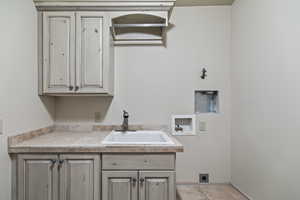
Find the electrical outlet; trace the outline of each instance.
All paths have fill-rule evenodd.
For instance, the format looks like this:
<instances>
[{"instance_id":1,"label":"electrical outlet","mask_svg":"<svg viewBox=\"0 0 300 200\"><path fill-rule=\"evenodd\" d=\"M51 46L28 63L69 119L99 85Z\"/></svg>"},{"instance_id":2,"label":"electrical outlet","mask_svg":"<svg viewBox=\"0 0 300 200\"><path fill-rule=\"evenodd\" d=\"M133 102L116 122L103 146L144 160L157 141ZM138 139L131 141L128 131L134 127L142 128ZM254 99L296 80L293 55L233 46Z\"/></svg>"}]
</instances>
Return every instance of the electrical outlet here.
<instances>
[{"instance_id":1,"label":"electrical outlet","mask_svg":"<svg viewBox=\"0 0 300 200\"><path fill-rule=\"evenodd\" d=\"M209 174L199 174L199 182L203 184L208 184L209 182Z\"/></svg>"},{"instance_id":2,"label":"electrical outlet","mask_svg":"<svg viewBox=\"0 0 300 200\"><path fill-rule=\"evenodd\" d=\"M199 121L199 131L202 132L206 132L207 130L207 123L203 121Z\"/></svg>"},{"instance_id":3,"label":"electrical outlet","mask_svg":"<svg viewBox=\"0 0 300 200\"><path fill-rule=\"evenodd\" d=\"M101 122L101 112L95 112L94 115L95 122Z\"/></svg>"}]
</instances>

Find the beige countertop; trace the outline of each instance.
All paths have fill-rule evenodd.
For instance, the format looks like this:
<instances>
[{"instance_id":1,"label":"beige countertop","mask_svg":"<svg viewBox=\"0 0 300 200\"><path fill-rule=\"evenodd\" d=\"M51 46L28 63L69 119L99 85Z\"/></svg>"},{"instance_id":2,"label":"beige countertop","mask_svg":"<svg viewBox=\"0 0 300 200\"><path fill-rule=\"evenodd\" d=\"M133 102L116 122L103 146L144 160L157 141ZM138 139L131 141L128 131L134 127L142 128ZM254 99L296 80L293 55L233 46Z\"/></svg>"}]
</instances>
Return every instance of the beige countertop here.
<instances>
[{"instance_id":1,"label":"beige countertop","mask_svg":"<svg viewBox=\"0 0 300 200\"><path fill-rule=\"evenodd\" d=\"M27 133L9 138L9 142L8 151L10 153L61 153L100 152L118 152L123 153L138 152L142 153L175 152L183 152L183 145L174 138L175 137L170 136L175 145L111 145L107 146L102 144L103 139L111 132L109 131L67 131L51 130L53 129L43 132L38 130Z\"/></svg>"}]
</instances>

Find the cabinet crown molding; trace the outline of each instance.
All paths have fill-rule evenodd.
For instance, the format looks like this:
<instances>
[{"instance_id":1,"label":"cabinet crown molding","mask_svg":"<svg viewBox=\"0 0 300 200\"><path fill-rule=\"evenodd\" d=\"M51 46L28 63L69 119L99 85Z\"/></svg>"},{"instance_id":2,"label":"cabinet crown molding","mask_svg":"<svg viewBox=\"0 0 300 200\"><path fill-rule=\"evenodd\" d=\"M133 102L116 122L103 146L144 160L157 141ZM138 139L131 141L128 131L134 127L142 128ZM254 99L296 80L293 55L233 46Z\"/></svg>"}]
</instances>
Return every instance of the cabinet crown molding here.
<instances>
[{"instance_id":1,"label":"cabinet crown molding","mask_svg":"<svg viewBox=\"0 0 300 200\"><path fill-rule=\"evenodd\" d=\"M33 0L37 10L44 11L67 10L77 10L75 11L82 10L87 11L91 10L96 11L171 11L175 4L176 0L136 0L132 1L126 0Z\"/></svg>"}]
</instances>

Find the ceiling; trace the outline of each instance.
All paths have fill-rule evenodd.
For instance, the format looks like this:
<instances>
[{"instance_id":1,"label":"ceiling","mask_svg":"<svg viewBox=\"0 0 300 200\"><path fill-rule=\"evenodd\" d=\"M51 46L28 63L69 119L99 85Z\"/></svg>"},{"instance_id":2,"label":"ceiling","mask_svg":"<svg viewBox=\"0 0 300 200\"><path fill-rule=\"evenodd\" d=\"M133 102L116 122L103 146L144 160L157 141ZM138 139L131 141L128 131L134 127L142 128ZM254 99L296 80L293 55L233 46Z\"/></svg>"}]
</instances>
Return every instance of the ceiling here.
<instances>
[{"instance_id":1,"label":"ceiling","mask_svg":"<svg viewBox=\"0 0 300 200\"><path fill-rule=\"evenodd\" d=\"M235 0L176 0L176 6L203 6L220 5L232 5L234 1Z\"/></svg>"}]
</instances>

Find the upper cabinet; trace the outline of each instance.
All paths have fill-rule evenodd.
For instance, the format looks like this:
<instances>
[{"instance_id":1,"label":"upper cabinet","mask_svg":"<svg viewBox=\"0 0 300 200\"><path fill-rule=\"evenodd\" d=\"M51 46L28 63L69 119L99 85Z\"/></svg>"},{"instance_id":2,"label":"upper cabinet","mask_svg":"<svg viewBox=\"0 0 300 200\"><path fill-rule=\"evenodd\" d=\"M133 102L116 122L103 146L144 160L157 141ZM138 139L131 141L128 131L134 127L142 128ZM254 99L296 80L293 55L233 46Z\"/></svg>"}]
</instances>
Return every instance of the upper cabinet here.
<instances>
[{"instance_id":1,"label":"upper cabinet","mask_svg":"<svg viewBox=\"0 0 300 200\"><path fill-rule=\"evenodd\" d=\"M63 95L89 94L93 95L98 94L109 95L113 95L113 53L109 30L109 19L107 14L103 12L47 12L42 12L42 30L43 62L41 68L42 72L42 94L55 95Z\"/></svg>"},{"instance_id":2,"label":"upper cabinet","mask_svg":"<svg viewBox=\"0 0 300 200\"><path fill-rule=\"evenodd\" d=\"M176 0L93 0L33 0L38 11L38 37L39 95L67 96L65 95L91 96L98 95L113 96L114 92L114 45L158 44L161 45L165 44L165 37L172 8Z\"/></svg>"}]
</instances>

